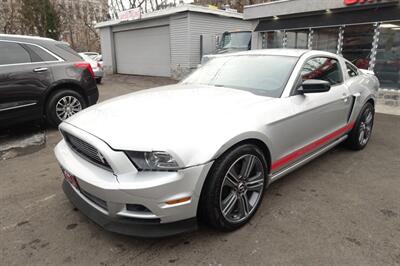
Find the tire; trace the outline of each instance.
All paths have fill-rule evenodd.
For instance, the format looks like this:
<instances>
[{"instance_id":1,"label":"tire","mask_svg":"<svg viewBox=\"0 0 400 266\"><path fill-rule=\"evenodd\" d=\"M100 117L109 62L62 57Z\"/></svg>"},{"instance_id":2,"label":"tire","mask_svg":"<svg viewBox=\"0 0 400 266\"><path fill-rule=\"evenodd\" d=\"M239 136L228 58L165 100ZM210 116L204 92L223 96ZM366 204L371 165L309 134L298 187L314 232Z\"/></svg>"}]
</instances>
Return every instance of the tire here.
<instances>
[{"instance_id":1,"label":"tire","mask_svg":"<svg viewBox=\"0 0 400 266\"><path fill-rule=\"evenodd\" d=\"M96 78L96 82L97 84L101 84L102 82L102 78Z\"/></svg>"},{"instance_id":2,"label":"tire","mask_svg":"<svg viewBox=\"0 0 400 266\"><path fill-rule=\"evenodd\" d=\"M230 150L216 160L207 178L202 190L199 207L198 216L204 222L220 231L232 231L239 228L247 223L253 216L256 212L262 200L267 180L268 166L264 154L257 146L250 144L244 144ZM250 172L247 179L240 176L247 176L237 173L242 170L245 162L249 163L252 157L254 167ZM232 176L237 176L240 181L236 182ZM247 206L247 214L243 216L245 208L243 206ZM248 204L246 204L245 198L246 196ZM230 183L229 179L235 181ZM234 202L234 204L228 204ZM258 176L258 178L253 177Z\"/></svg>"},{"instance_id":3,"label":"tire","mask_svg":"<svg viewBox=\"0 0 400 266\"><path fill-rule=\"evenodd\" d=\"M348 138L346 141L346 146L353 150L360 150L364 149L367 145L370 139L372 132L375 112L374 107L372 104L368 102L363 107L358 118L357 119L354 127L350 133ZM363 137L360 135L363 134Z\"/></svg>"},{"instance_id":4,"label":"tire","mask_svg":"<svg viewBox=\"0 0 400 266\"><path fill-rule=\"evenodd\" d=\"M74 90L68 89L64 89L53 92L49 97L47 102L45 111L46 115L46 119L49 124L56 127L64 120L68 118L81 110L86 109L87 105L82 95ZM69 105L70 109L63 109L67 112L64 116L61 112L63 111L57 111L57 104L59 109L64 106L68 107Z\"/></svg>"}]
</instances>

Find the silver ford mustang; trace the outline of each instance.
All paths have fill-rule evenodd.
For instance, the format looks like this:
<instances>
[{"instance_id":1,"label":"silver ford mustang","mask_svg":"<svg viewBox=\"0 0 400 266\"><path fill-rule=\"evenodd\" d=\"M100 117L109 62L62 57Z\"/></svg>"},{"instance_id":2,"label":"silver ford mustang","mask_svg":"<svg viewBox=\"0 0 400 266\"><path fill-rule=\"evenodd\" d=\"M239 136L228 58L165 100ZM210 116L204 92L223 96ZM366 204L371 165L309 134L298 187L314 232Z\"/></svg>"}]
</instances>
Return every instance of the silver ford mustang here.
<instances>
[{"instance_id":1,"label":"silver ford mustang","mask_svg":"<svg viewBox=\"0 0 400 266\"><path fill-rule=\"evenodd\" d=\"M62 189L74 205L90 218L108 230L124 234L146 237L161 237L196 229L198 218L219 230L234 230L246 224L255 213L269 184L342 142L354 150L362 150L370 139L374 118L374 108L379 82L372 72L357 69L353 64L338 55L319 51L281 49L277 50L257 50L213 57L186 79L178 84L141 91L115 98L82 111L61 124L60 129L63 139L54 150L65 177Z\"/></svg>"}]
</instances>

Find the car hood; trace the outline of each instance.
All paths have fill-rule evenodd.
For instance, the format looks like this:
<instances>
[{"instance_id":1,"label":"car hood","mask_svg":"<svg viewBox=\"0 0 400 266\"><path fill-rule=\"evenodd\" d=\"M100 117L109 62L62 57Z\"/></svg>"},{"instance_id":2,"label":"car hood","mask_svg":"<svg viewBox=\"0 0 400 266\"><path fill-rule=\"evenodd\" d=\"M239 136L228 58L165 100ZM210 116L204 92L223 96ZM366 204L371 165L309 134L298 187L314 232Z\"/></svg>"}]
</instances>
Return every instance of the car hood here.
<instances>
[{"instance_id":1,"label":"car hood","mask_svg":"<svg viewBox=\"0 0 400 266\"><path fill-rule=\"evenodd\" d=\"M167 151L180 157L185 166L206 162L207 157L214 153L228 140L246 127L252 127L251 110L256 106L275 98L256 95L246 91L234 89L201 85L178 84L145 90L121 96L96 105L84 110L67 120L66 122L91 134L101 139L116 150L151 151ZM197 159L193 159L193 153L197 153ZM204 152L204 156L199 155Z\"/></svg>"}]
</instances>

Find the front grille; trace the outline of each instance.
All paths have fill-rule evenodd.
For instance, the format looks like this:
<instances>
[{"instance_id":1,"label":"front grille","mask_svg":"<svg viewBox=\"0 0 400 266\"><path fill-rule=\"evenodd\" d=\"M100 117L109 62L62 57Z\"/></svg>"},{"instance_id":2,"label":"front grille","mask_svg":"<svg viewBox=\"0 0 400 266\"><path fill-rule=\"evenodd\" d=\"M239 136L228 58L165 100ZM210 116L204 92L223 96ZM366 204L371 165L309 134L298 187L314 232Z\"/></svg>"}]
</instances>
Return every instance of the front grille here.
<instances>
[{"instance_id":1,"label":"front grille","mask_svg":"<svg viewBox=\"0 0 400 266\"><path fill-rule=\"evenodd\" d=\"M111 167L110 166L104 157L95 147L88 143L64 131L62 133L66 141L70 148L76 152L79 155L85 159L97 165L110 171L111 171Z\"/></svg>"}]
</instances>

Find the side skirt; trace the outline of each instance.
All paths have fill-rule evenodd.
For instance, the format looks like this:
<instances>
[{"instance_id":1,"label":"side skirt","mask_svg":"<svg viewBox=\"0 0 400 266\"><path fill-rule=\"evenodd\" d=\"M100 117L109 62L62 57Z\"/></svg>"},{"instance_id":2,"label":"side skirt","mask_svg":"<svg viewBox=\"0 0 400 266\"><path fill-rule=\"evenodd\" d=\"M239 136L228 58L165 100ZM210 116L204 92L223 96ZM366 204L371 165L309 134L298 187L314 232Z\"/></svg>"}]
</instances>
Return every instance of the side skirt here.
<instances>
[{"instance_id":1,"label":"side skirt","mask_svg":"<svg viewBox=\"0 0 400 266\"><path fill-rule=\"evenodd\" d=\"M288 166L277 172L273 174L269 175L269 181L268 185L285 176L286 175L302 166L316 158L328 151L340 143L347 139L348 135L345 135L333 142L312 153L306 157L301 160L296 162L293 164Z\"/></svg>"}]
</instances>

